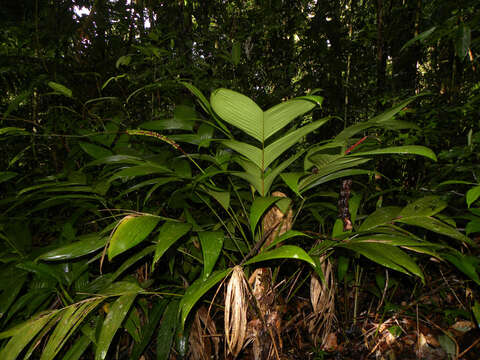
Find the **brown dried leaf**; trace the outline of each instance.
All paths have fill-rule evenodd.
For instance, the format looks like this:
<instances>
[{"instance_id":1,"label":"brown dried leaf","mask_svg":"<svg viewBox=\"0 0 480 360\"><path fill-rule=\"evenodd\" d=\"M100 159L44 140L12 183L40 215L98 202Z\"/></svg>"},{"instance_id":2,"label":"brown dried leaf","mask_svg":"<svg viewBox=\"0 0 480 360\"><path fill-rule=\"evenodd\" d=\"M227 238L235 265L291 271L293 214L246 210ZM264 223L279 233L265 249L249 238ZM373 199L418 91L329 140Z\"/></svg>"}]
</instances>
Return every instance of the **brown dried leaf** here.
<instances>
[{"instance_id":1,"label":"brown dried leaf","mask_svg":"<svg viewBox=\"0 0 480 360\"><path fill-rule=\"evenodd\" d=\"M247 286L243 270L240 266L236 266L233 271L227 286L225 301L225 315L224 317L226 341L230 352L236 357L240 352L244 344L246 335L247 319L247 310L248 306L247 301Z\"/></svg>"}]
</instances>

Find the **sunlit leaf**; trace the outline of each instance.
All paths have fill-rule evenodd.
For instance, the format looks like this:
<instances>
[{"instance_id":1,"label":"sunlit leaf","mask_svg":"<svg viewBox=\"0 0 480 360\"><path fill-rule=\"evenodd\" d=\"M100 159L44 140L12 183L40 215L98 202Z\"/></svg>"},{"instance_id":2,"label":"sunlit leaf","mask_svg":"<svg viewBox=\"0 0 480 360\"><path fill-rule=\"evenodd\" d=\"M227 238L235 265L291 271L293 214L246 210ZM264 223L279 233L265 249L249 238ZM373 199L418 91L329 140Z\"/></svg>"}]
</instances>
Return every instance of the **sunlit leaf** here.
<instances>
[{"instance_id":1,"label":"sunlit leaf","mask_svg":"<svg viewBox=\"0 0 480 360\"><path fill-rule=\"evenodd\" d=\"M128 215L121 220L114 232L110 240L108 251L109 260L133 247L141 242L154 230L160 219L157 217L147 215L137 216Z\"/></svg>"},{"instance_id":2,"label":"sunlit leaf","mask_svg":"<svg viewBox=\"0 0 480 360\"><path fill-rule=\"evenodd\" d=\"M316 267L314 260L301 248L297 246L291 245L285 245L270 251L265 251L245 262L245 265L265 261L276 259L295 259L302 260L308 263L314 267Z\"/></svg>"},{"instance_id":3,"label":"sunlit leaf","mask_svg":"<svg viewBox=\"0 0 480 360\"><path fill-rule=\"evenodd\" d=\"M48 86L54 90L56 92L67 97L71 98L72 96L72 90L61 84L52 81L48 81Z\"/></svg>"},{"instance_id":4,"label":"sunlit leaf","mask_svg":"<svg viewBox=\"0 0 480 360\"><path fill-rule=\"evenodd\" d=\"M480 196L480 185L479 185L468 190L466 197L467 206L470 207Z\"/></svg>"},{"instance_id":5,"label":"sunlit leaf","mask_svg":"<svg viewBox=\"0 0 480 360\"><path fill-rule=\"evenodd\" d=\"M401 218L424 216L432 216L440 212L446 208L447 204L441 197L437 196L427 196L417 200L409 204L402 209L398 216Z\"/></svg>"}]
</instances>

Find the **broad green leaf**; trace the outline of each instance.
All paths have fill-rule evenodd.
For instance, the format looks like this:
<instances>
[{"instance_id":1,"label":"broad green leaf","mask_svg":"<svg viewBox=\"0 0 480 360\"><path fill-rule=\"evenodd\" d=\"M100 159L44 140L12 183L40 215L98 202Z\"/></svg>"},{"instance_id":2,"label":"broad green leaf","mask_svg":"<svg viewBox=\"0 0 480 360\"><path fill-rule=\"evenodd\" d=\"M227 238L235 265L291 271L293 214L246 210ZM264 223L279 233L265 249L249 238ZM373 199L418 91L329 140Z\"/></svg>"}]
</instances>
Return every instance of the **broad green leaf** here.
<instances>
[{"instance_id":1,"label":"broad green leaf","mask_svg":"<svg viewBox=\"0 0 480 360\"><path fill-rule=\"evenodd\" d=\"M252 100L246 96L237 92L230 90L221 88L216 90L211 94L210 101L213 110L224 120L230 124L240 129L260 142L263 143L265 138L264 122L262 109Z\"/></svg>"},{"instance_id":2,"label":"broad green leaf","mask_svg":"<svg viewBox=\"0 0 480 360\"><path fill-rule=\"evenodd\" d=\"M299 158L301 157L305 151L306 150L302 150L297 153L277 166L275 169L273 169L265 174L265 176L263 180L263 185L264 193L260 195L265 196L265 194L269 193L270 191L271 186L278 175L282 172L290 165Z\"/></svg>"},{"instance_id":3,"label":"broad green leaf","mask_svg":"<svg viewBox=\"0 0 480 360\"><path fill-rule=\"evenodd\" d=\"M209 187L205 187L201 189L212 197L227 211L230 205L230 192L228 191L217 191L209 188Z\"/></svg>"},{"instance_id":4,"label":"broad green leaf","mask_svg":"<svg viewBox=\"0 0 480 360\"><path fill-rule=\"evenodd\" d=\"M349 242L340 244L339 246L355 251L375 262L381 265L410 275L411 274L416 275L421 278L424 283L424 277L422 271L414 261L403 251L396 247L380 243L361 243L355 242L351 243Z\"/></svg>"},{"instance_id":5,"label":"broad green leaf","mask_svg":"<svg viewBox=\"0 0 480 360\"><path fill-rule=\"evenodd\" d=\"M189 314L193 307L197 302L208 290L230 274L233 269L229 267L229 269L214 272L208 279L199 278L192 284L187 288L185 293L181 300L179 307L180 317L182 329L184 328L185 322Z\"/></svg>"},{"instance_id":6,"label":"broad green leaf","mask_svg":"<svg viewBox=\"0 0 480 360\"><path fill-rule=\"evenodd\" d=\"M201 232L197 232L201 243L204 265L203 274L203 279L206 280L210 275L213 269L222 249L225 235L224 235L223 231L205 231Z\"/></svg>"},{"instance_id":7,"label":"broad green leaf","mask_svg":"<svg viewBox=\"0 0 480 360\"><path fill-rule=\"evenodd\" d=\"M268 250L277 245L291 238L300 236L305 237L310 237L310 236L302 232L294 230L288 230L288 231L279 236L273 240L271 244L267 247L266 246L265 250Z\"/></svg>"},{"instance_id":8,"label":"broad green leaf","mask_svg":"<svg viewBox=\"0 0 480 360\"><path fill-rule=\"evenodd\" d=\"M306 175L306 173L302 172L295 172L293 173L286 173L280 174L280 175L282 179L289 188L298 195L300 196L299 181L302 177Z\"/></svg>"},{"instance_id":9,"label":"broad green leaf","mask_svg":"<svg viewBox=\"0 0 480 360\"><path fill-rule=\"evenodd\" d=\"M303 137L315 130L327 122L331 118L324 118L304 126L291 132L275 141L264 149L264 158L263 163L261 169L265 169L284 152L296 143Z\"/></svg>"},{"instance_id":10,"label":"broad green leaf","mask_svg":"<svg viewBox=\"0 0 480 360\"><path fill-rule=\"evenodd\" d=\"M370 158L344 157L337 158L336 156L329 159L332 160L327 162L325 158L322 155L322 162L318 162L317 170L311 175L303 179L300 184L300 188L304 188L309 186L310 184L314 184L318 180L337 172L343 170L356 167L370 161ZM313 156L312 163L317 164L317 157Z\"/></svg>"},{"instance_id":11,"label":"broad green leaf","mask_svg":"<svg viewBox=\"0 0 480 360\"><path fill-rule=\"evenodd\" d=\"M376 227L386 225L393 222L397 218L399 214L402 209L400 207L390 206L388 207L383 207L376 210L366 218L360 226L359 231L365 231L370 230Z\"/></svg>"},{"instance_id":12,"label":"broad green leaf","mask_svg":"<svg viewBox=\"0 0 480 360\"><path fill-rule=\"evenodd\" d=\"M358 169L349 169L345 170L341 170L319 178L315 177L315 181L311 182L311 178L307 180L303 178L300 183L300 189L301 193L302 193L312 188L333 180L340 178L344 178L359 175L371 175L373 171Z\"/></svg>"},{"instance_id":13,"label":"broad green leaf","mask_svg":"<svg viewBox=\"0 0 480 360\"><path fill-rule=\"evenodd\" d=\"M388 122L394 116L404 108L410 103L419 97L426 94L420 94L415 96L414 96L407 99L395 106L378 115L366 122L355 124L344 129L334 140L334 142L341 142L350 138L356 134L371 127L375 127L382 126L382 123Z\"/></svg>"},{"instance_id":14,"label":"broad green leaf","mask_svg":"<svg viewBox=\"0 0 480 360\"><path fill-rule=\"evenodd\" d=\"M142 287L137 282L132 280L133 281L119 281L112 283L97 294L107 296L119 296L137 294L143 291Z\"/></svg>"},{"instance_id":15,"label":"broad green leaf","mask_svg":"<svg viewBox=\"0 0 480 360\"><path fill-rule=\"evenodd\" d=\"M5 128L0 128L0 135L19 135L21 134L26 135L30 135L30 133L25 130L26 129L15 127L3 127Z\"/></svg>"},{"instance_id":16,"label":"broad green leaf","mask_svg":"<svg viewBox=\"0 0 480 360\"><path fill-rule=\"evenodd\" d=\"M103 324L99 337L95 354L95 360L104 360L107 356L108 350L115 334L121 325L137 295L134 293L120 296L113 304L110 308Z\"/></svg>"},{"instance_id":17,"label":"broad green leaf","mask_svg":"<svg viewBox=\"0 0 480 360\"><path fill-rule=\"evenodd\" d=\"M467 191L466 198L467 206L470 207L480 196L480 185L475 187L474 187Z\"/></svg>"},{"instance_id":18,"label":"broad green leaf","mask_svg":"<svg viewBox=\"0 0 480 360\"><path fill-rule=\"evenodd\" d=\"M359 152L354 154L356 156L366 156L386 154L407 154L420 155L431 159L437 161L436 156L432 150L428 148L423 146L413 145L407 145L403 146L399 146L377 149L363 152Z\"/></svg>"},{"instance_id":19,"label":"broad green leaf","mask_svg":"<svg viewBox=\"0 0 480 360\"><path fill-rule=\"evenodd\" d=\"M466 234L469 235L473 233L479 233L480 231L480 220L473 220L469 222L468 222L465 229Z\"/></svg>"},{"instance_id":20,"label":"broad green leaf","mask_svg":"<svg viewBox=\"0 0 480 360\"><path fill-rule=\"evenodd\" d=\"M458 231L454 228L435 218L431 217L410 217L405 219L399 218L394 221L404 223L409 225L418 226L442 235L444 235L464 243L472 244L472 241L466 236Z\"/></svg>"},{"instance_id":21,"label":"broad green leaf","mask_svg":"<svg viewBox=\"0 0 480 360\"><path fill-rule=\"evenodd\" d=\"M22 351L30 342L47 324L58 312L53 312L51 313L42 315L33 318L13 329L0 333L0 338L4 338L12 335L12 337L0 353L0 359L5 360L15 360Z\"/></svg>"},{"instance_id":22,"label":"broad green leaf","mask_svg":"<svg viewBox=\"0 0 480 360\"><path fill-rule=\"evenodd\" d=\"M171 221L166 221L161 227L158 235L156 241L157 243L152 267L156 264L163 255L173 244L190 231L192 225L188 223L184 223Z\"/></svg>"},{"instance_id":23,"label":"broad green leaf","mask_svg":"<svg viewBox=\"0 0 480 360\"><path fill-rule=\"evenodd\" d=\"M80 142L79 144L83 151L95 159L100 159L111 156L114 154L111 150L98 145L85 142Z\"/></svg>"},{"instance_id":24,"label":"broad green leaf","mask_svg":"<svg viewBox=\"0 0 480 360\"><path fill-rule=\"evenodd\" d=\"M274 197L271 196L267 197L257 197L253 202L251 206L250 211L249 221L252 234L255 232L255 229L260 219L267 209L271 206L277 201L283 198L279 197Z\"/></svg>"},{"instance_id":25,"label":"broad green leaf","mask_svg":"<svg viewBox=\"0 0 480 360\"><path fill-rule=\"evenodd\" d=\"M49 83L48 81L48 86L54 90L56 92L70 98L72 97L72 90L61 84L51 81Z\"/></svg>"},{"instance_id":26,"label":"broad green leaf","mask_svg":"<svg viewBox=\"0 0 480 360\"><path fill-rule=\"evenodd\" d=\"M159 328L157 339L157 360L168 360L173 342L173 339L176 331L178 310L179 306L179 301L175 300L171 300L164 312Z\"/></svg>"},{"instance_id":27,"label":"broad green leaf","mask_svg":"<svg viewBox=\"0 0 480 360\"><path fill-rule=\"evenodd\" d=\"M136 216L128 215L120 221L110 240L108 251L108 256L109 260L135 246L141 242L154 230L160 219L156 217L148 215Z\"/></svg>"},{"instance_id":28,"label":"broad green leaf","mask_svg":"<svg viewBox=\"0 0 480 360\"><path fill-rule=\"evenodd\" d=\"M264 141L265 141L287 125L296 118L312 110L316 105L313 101L294 99L280 103L274 106L264 112Z\"/></svg>"},{"instance_id":29,"label":"broad green leaf","mask_svg":"<svg viewBox=\"0 0 480 360\"><path fill-rule=\"evenodd\" d=\"M446 208L447 203L438 196L427 196L411 203L404 207L399 214L399 218L417 217L424 216L432 216L440 212Z\"/></svg>"},{"instance_id":30,"label":"broad green leaf","mask_svg":"<svg viewBox=\"0 0 480 360\"><path fill-rule=\"evenodd\" d=\"M434 26L429 29L417 35L413 38L409 40L404 44L400 50L400 52L414 44L415 42L422 41L426 40L436 29L436 26Z\"/></svg>"},{"instance_id":31,"label":"broad green leaf","mask_svg":"<svg viewBox=\"0 0 480 360\"><path fill-rule=\"evenodd\" d=\"M471 279L478 285L480 285L480 278L477 270L480 264L478 257L466 255L456 251L450 254L443 254L443 257L455 266L466 275Z\"/></svg>"},{"instance_id":32,"label":"broad green leaf","mask_svg":"<svg viewBox=\"0 0 480 360\"><path fill-rule=\"evenodd\" d=\"M304 261L312 265L315 269L316 265L313 259L301 248L297 246L291 245L285 245L270 251L265 251L245 262L245 265L276 259L296 259Z\"/></svg>"},{"instance_id":33,"label":"broad green leaf","mask_svg":"<svg viewBox=\"0 0 480 360\"><path fill-rule=\"evenodd\" d=\"M261 149L255 146L245 143L234 140L222 140L221 143L244 156L255 164L259 169L263 170L265 169L264 162L263 153Z\"/></svg>"},{"instance_id":34,"label":"broad green leaf","mask_svg":"<svg viewBox=\"0 0 480 360\"><path fill-rule=\"evenodd\" d=\"M108 238L100 236L96 233L81 236L79 241L66 245L50 251L39 256L36 260L53 261L60 261L77 258L82 256L87 255L98 250L102 248L107 244Z\"/></svg>"}]
</instances>

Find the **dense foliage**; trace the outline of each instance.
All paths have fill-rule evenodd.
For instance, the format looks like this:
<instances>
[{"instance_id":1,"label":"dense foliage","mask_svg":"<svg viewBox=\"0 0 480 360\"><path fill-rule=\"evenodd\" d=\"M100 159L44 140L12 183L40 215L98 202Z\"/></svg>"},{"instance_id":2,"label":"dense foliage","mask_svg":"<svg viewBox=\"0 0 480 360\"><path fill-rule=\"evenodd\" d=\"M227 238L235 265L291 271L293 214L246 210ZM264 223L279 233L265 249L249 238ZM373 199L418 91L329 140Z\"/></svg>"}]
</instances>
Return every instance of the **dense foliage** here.
<instances>
[{"instance_id":1,"label":"dense foliage","mask_svg":"<svg viewBox=\"0 0 480 360\"><path fill-rule=\"evenodd\" d=\"M474 354L476 344L463 346L450 329L459 319L480 326L480 266L478 247L480 228L480 95L479 60L480 7L477 1L310 1L274 0L264 1L29 0L0 6L0 149L0 238L4 245L0 254L0 358L128 359L219 358L323 358L331 355L354 356L338 345L356 337L362 308L368 319L372 302L376 304L375 326L388 324L391 337L400 338L402 332L384 320L412 310L423 299L434 279L445 280L445 287L455 295L460 305L443 313L444 336L438 338L440 356L455 358ZM426 357L420 336L410 352ZM460 285L454 289L444 275L447 271Z\"/></svg>"}]
</instances>

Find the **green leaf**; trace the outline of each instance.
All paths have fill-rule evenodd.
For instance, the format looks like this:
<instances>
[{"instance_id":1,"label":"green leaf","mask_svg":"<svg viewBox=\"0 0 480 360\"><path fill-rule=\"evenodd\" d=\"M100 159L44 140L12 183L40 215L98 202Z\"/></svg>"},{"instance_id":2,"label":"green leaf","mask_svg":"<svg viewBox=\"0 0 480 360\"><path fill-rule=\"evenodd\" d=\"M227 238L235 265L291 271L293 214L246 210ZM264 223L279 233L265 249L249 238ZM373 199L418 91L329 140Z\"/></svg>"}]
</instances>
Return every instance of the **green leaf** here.
<instances>
[{"instance_id":1,"label":"green leaf","mask_svg":"<svg viewBox=\"0 0 480 360\"><path fill-rule=\"evenodd\" d=\"M135 246L141 242L154 230L160 219L156 217L148 215L136 216L128 215L121 220L115 230L110 240L108 251L108 256L109 260Z\"/></svg>"},{"instance_id":2,"label":"green leaf","mask_svg":"<svg viewBox=\"0 0 480 360\"><path fill-rule=\"evenodd\" d=\"M419 97L426 94L420 94L409 98L401 102L397 105L393 107L378 115L366 122L355 124L344 129L333 141L337 143L344 141L350 138L356 134L371 127L382 127L382 123L387 123L399 112L403 109L410 103L415 100Z\"/></svg>"},{"instance_id":3,"label":"green leaf","mask_svg":"<svg viewBox=\"0 0 480 360\"><path fill-rule=\"evenodd\" d=\"M0 359L5 360L15 360L22 351L30 342L48 323L58 312L54 312L38 316L33 318L13 329L0 333L0 338L11 336L12 337L0 353Z\"/></svg>"},{"instance_id":4,"label":"green leaf","mask_svg":"<svg viewBox=\"0 0 480 360\"><path fill-rule=\"evenodd\" d=\"M251 206L250 211L249 221L252 234L255 232L255 229L260 219L267 209L278 200L283 199L280 197L274 197L270 196L268 197L257 197L253 202Z\"/></svg>"},{"instance_id":5,"label":"green leaf","mask_svg":"<svg viewBox=\"0 0 480 360\"><path fill-rule=\"evenodd\" d=\"M91 341L86 335L82 335L80 338L76 339L72 346L67 351L62 359L63 360L79 360L91 343Z\"/></svg>"},{"instance_id":6,"label":"green leaf","mask_svg":"<svg viewBox=\"0 0 480 360\"><path fill-rule=\"evenodd\" d=\"M120 170L110 177L108 181L111 182L117 179L132 177L141 176L161 174L169 174L173 171L165 167L158 165L141 165L137 166L134 166Z\"/></svg>"},{"instance_id":7,"label":"green leaf","mask_svg":"<svg viewBox=\"0 0 480 360\"><path fill-rule=\"evenodd\" d=\"M80 142L79 144L83 151L95 159L101 159L105 157L112 156L113 152L110 150L101 146L85 142Z\"/></svg>"},{"instance_id":8,"label":"green leaf","mask_svg":"<svg viewBox=\"0 0 480 360\"><path fill-rule=\"evenodd\" d=\"M203 279L206 280L210 275L213 269L222 249L225 235L224 235L223 231L205 231L201 232L197 232L201 243L204 265L203 274Z\"/></svg>"},{"instance_id":9,"label":"green leaf","mask_svg":"<svg viewBox=\"0 0 480 360\"><path fill-rule=\"evenodd\" d=\"M168 305L163 315L160 325L157 338L157 360L168 360L170 354L174 336L176 331L178 310L179 305L179 301L173 299Z\"/></svg>"},{"instance_id":10,"label":"green leaf","mask_svg":"<svg viewBox=\"0 0 480 360\"><path fill-rule=\"evenodd\" d=\"M477 269L479 269L480 261L477 257L463 254L457 251L450 254L444 254L443 257L451 263L471 279L478 285L480 285L480 278Z\"/></svg>"},{"instance_id":11,"label":"green leaf","mask_svg":"<svg viewBox=\"0 0 480 360\"><path fill-rule=\"evenodd\" d=\"M467 206L470 208L471 204L473 204L480 196L480 185L479 185L468 190L466 197Z\"/></svg>"},{"instance_id":12,"label":"green leaf","mask_svg":"<svg viewBox=\"0 0 480 360\"><path fill-rule=\"evenodd\" d=\"M188 223L175 222L171 221L167 221L161 226L159 234L156 240L157 243L152 267L156 264L163 255L173 244L190 231L192 225Z\"/></svg>"},{"instance_id":13,"label":"green leaf","mask_svg":"<svg viewBox=\"0 0 480 360\"><path fill-rule=\"evenodd\" d=\"M422 41L426 40L436 29L436 26L434 26L429 29L417 35L416 36L405 43L400 50L400 52L414 44L415 42Z\"/></svg>"},{"instance_id":14,"label":"green leaf","mask_svg":"<svg viewBox=\"0 0 480 360\"><path fill-rule=\"evenodd\" d=\"M9 180L13 178L19 174L15 172L4 171L0 171L0 184Z\"/></svg>"},{"instance_id":15,"label":"green leaf","mask_svg":"<svg viewBox=\"0 0 480 360\"><path fill-rule=\"evenodd\" d=\"M435 218L431 217L410 217L405 219L399 218L394 221L404 223L409 225L418 226L439 234L447 236L463 243L472 244L472 241L466 236L458 231L454 228Z\"/></svg>"},{"instance_id":16,"label":"green leaf","mask_svg":"<svg viewBox=\"0 0 480 360\"><path fill-rule=\"evenodd\" d=\"M291 147L303 137L315 130L327 122L331 118L324 118L304 126L291 132L286 135L275 141L264 149L264 159L262 164L261 169L265 169L284 152Z\"/></svg>"},{"instance_id":17,"label":"green leaf","mask_svg":"<svg viewBox=\"0 0 480 360\"><path fill-rule=\"evenodd\" d=\"M480 220L473 220L469 222L468 222L465 229L466 234L469 235L473 233L479 233L480 231Z\"/></svg>"},{"instance_id":18,"label":"green leaf","mask_svg":"<svg viewBox=\"0 0 480 360\"><path fill-rule=\"evenodd\" d=\"M210 101L213 110L224 120L230 124L240 129L260 142L263 143L265 137L264 134L264 130L263 111L255 102L246 96L237 92L230 90L221 88L216 90L211 94Z\"/></svg>"},{"instance_id":19,"label":"green leaf","mask_svg":"<svg viewBox=\"0 0 480 360\"><path fill-rule=\"evenodd\" d=\"M265 141L287 125L296 118L310 111L316 106L316 102L299 99L298 98L283 102L272 107L264 112L264 141Z\"/></svg>"},{"instance_id":20,"label":"green leaf","mask_svg":"<svg viewBox=\"0 0 480 360\"><path fill-rule=\"evenodd\" d=\"M447 203L438 196L427 196L417 200L409 204L402 209L398 216L401 218L427 216L432 216L440 212L446 208Z\"/></svg>"},{"instance_id":21,"label":"green leaf","mask_svg":"<svg viewBox=\"0 0 480 360\"><path fill-rule=\"evenodd\" d=\"M39 256L36 260L53 261L60 261L72 259L87 255L100 249L105 246L109 238L100 236L96 233L81 236L79 241L66 245L50 251Z\"/></svg>"},{"instance_id":22,"label":"green leaf","mask_svg":"<svg viewBox=\"0 0 480 360\"><path fill-rule=\"evenodd\" d=\"M368 216L360 226L359 231L365 231L370 230L376 227L388 224L394 221L402 210L400 207L392 206L387 207L383 207L378 209Z\"/></svg>"},{"instance_id":23,"label":"green leaf","mask_svg":"<svg viewBox=\"0 0 480 360\"><path fill-rule=\"evenodd\" d=\"M193 307L197 302L208 290L230 274L233 269L229 268L229 269L214 272L209 278L205 280L202 278L197 279L196 281L187 288L185 293L181 300L179 307L181 324L183 330L185 323L186 319Z\"/></svg>"},{"instance_id":24,"label":"green leaf","mask_svg":"<svg viewBox=\"0 0 480 360\"><path fill-rule=\"evenodd\" d=\"M424 277L422 271L414 261L403 251L396 247L385 244L379 243L353 242L339 244L339 246L355 251L375 262L381 265L404 273L410 275L416 275L422 279L424 283Z\"/></svg>"},{"instance_id":25,"label":"green leaf","mask_svg":"<svg viewBox=\"0 0 480 360\"><path fill-rule=\"evenodd\" d=\"M288 230L288 231L279 236L273 240L271 244L267 247L266 246L265 250L268 250L277 245L291 238L300 236L303 237L310 237L310 236L302 232L294 230Z\"/></svg>"},{"instance_id":26,"label":"green leaf","mask_svg":"<svg viewBox=\"0 0 480 360\"><path fill-rule=\"evenodd\" d=\"M293 192L299 196L300 196L299 181L302 177L306 175L306 173L304 172L296 172L292 173L284 173L280 174L280 175L282 179L285 183Z\"/></svg>"},{"instance_id":27,"label":"green leaf","mask_svg":"<svg viewBox=\"0 0 480 360\"><path fill-rule=\"evenodd\" d=\"M469 51L471 44L471 30L469 26L463 23L459 27L457 32L457 36L456 40L455 45L456 52L458 57L462 60L466 57Z\"/></svg>"},{"instance_id":28,"label":"green leaf","mask_svg":"<svg viewBox=\"0 0 480 360\"><path fill-rule=\"evenodd\" d=\"M72 90L61 84L51 81L49 83L48 81L48 86L54 90L56 92L67 97L71 98L72 96Z\"/></svg>"},{"instance_id":29,"label":"green leaf","mask_svg":"<svg viewBox=\"0 0 480 360\"><path fill-rule=\"evenodd\" d=\"M413 145L406 145L404 146L399 146L383 148L374 150L356 153L353 155L358 156L366 156L386 154L407 154L418 155L426 157L431 159L437 161L436 156L432 150L428 148L423 146Z\"/></svg>"},{"instance_id":30,"label":"green leaf","mask_svg":"<svg viewBox=\"0 0 480 360\"><path fill-rule=\"evenodd\" d=\"M48 342L42 352L41 360L53 360L58 353L65 344L66 342L90 312L94 310L103 300L102 298L83 303L78 306L70 306L63 310L61 318L50 337Z\"/></svg>"},{"instance_id":31,"label":"green leaf","mask_svg":"<svg viewBox=\"0 0 480 360\"><path fill-rule=\"evenodd\" d=\"M309 177L301 180L300 185L300 189L301 193L302 193L315 187L325 183L336 179L341 178L349 177L359 175L371 175L373 171L358 169L346 169L348 170L343 170L335 172L319 178L316 175L312 183L312 178Z\"/></svg>"},{"instance_id":32,"label":"green leaf","mask_svg":"<svg viewBox=\"0 0 480 360\"><path fill-rule=\"evenodd\" d=\"M234 140L222 140L221 143L244 156L248 159L260 169L263 170L265 169L264 164L263 153L261 149L255 146L245 143Z\"/></svg>"},{"instance_id":33,"label":"green leaf","mask_svg":"<svg viewBox=\"0 0 480 360\"><path fill-rule=\"evenodd\" d=\"M121 325L137 295L136 293L132 294L121 295L112 305L104 321L99 337L95 354L95 360L104 360L107 356L108 350L115 334Z\"/></svg>"},{"instance_id":34,"label":"green leaf","mask_svg":"<svg viewBox=\"0 0 480 360\"><path fill-rule=\"evenodd\" d=\"M266 251L261 253L247 261L245 265L276 259L296 259L304 261L312 265L315 269L316 265L313 259L301 248L297 246L291 245L285 245L270 251Z\"/></svg>"}]
</instances>

